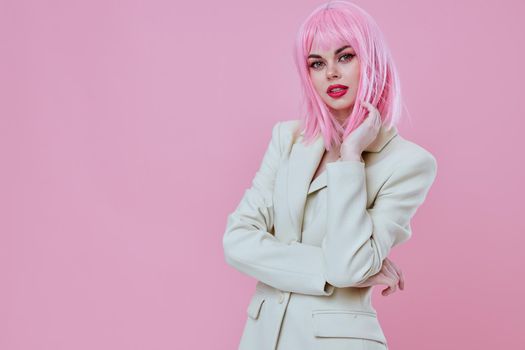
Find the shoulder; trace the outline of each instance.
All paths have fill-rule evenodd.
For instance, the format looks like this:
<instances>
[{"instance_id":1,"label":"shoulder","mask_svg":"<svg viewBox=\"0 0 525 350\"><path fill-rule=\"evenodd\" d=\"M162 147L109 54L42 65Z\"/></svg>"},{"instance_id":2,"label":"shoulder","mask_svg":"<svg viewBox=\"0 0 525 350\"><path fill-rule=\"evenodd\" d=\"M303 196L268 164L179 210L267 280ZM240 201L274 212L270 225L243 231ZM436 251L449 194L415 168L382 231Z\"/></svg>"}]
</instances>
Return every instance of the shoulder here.
<instances>
[{"instance_id":1,"label":"shoulder","mask_svg":"<svg viewBox=\"0 0 525 350\"><path fill-rule=\"evenodd\" d=\"M437 159L429 150L418 144L409 140L398 133L390 140L383 150L377 155L387 163L391 165L391 170L400 169L402 173L404 169L410 169L413 171L422 171L434 176L437 171ZM275 123L274 126L273 137L279 138L279 143L281 147L281 152L294 143L301 130L302 123L300 119L293 119L291 120L282 120Z\"/></svg>"},{"instance_id":2,"label":"shoulder","mask_svg":"<svg viewBox=\"0 0 525 350\"><path fill-rule=\"evenodd\" d=\"M300 131L299 129L301 125L301 120L297 119L293 119L295 120L284 120L276 123L279 125L281 132L281 136L284 137L290 137L295 133L299 133Z\"/></svg>"},{"instance_id":3,"label":"shoulder","mask_svg":"<svg viewBox=\"0 0 525 350\"><path fill-rule=\"evenodd\" d=\"M429 150L418 144L405 138L398 133L386 146L381 153L388 154L389 163L393 165L394 171L397 169L402 172L402 169L412 169L412 171L422 171L430 175L435 176L437 169L437 159Z\"/></svg>"},{"instance_id":4,"label":"shoulder","mask_svg":"<svg viewBox=\"0 0 525 350\"><path fill-rule=\"evenodd\" d=\"M299 134L301 125L301 120L297 119L292 120L284 120L278 121L273 125L272 132L272 139L279 143L282 153L292 144Z\"/></svg>"}]
</instances>

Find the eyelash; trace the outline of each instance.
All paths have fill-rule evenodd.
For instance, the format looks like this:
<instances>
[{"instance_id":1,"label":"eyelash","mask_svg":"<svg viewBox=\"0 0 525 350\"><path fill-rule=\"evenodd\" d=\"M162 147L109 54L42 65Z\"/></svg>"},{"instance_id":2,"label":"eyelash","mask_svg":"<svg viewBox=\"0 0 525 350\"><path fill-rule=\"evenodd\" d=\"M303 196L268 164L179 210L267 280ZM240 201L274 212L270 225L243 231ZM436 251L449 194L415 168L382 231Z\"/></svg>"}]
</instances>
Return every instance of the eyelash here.
<instances>
[{"instance_id":1,"label":"eyelash","mask_svg":"<svg viewBox=\"0 0 525 350\"><path fill-rule=\"evenodd\" d=\"M320 61L315 61L313 62L309 65L310 67L315 69L316 68L318 67L313 66L317 63L324 63ZM348 53L343 55L339 58L342 58L346 56L350 56L352 58L356 55Z\"/></svg>"}]
</instances>

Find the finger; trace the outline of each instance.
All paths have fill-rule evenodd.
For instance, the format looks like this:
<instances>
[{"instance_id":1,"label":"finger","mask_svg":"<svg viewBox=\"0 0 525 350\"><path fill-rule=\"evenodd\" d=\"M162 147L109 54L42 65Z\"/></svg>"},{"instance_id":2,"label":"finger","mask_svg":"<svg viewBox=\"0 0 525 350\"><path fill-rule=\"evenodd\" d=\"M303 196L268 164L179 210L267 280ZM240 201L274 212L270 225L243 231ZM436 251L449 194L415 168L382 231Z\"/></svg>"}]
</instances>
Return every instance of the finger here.
<instances>
[{"instance_id":1,"label":"finger","mask_svg":"<svg viewBox=\"0 0 525 350\"><path fill-rule=\"evenodd\" d=\"M390 286L389 286L383 290L381 291L382 295L387 296L394 293L396 290L395 285L394 287Z\"/></svg>"},{"instance_id":2,"label":"finger","mask_svg":"<svg viewBox=\"0 0 525 350\"><path fill-rule=\"evenodd\" d=\"M369 112L365 118L371 116L373 117L375 114L373 105L372 105L368 102L363 100L361 103Z\"/></svg>"},{"instance_id":3,"label":"finger","mask_svg":"<svg viewBox=\"0 0 525 350\"><path fill-rule=\"evenodd\" d=\"M381 124L381 118L379 114L380 113L376 113L375 120L375 126L378 130L380 128Z\"/></svg>"},{"instance_id":4,"label":"finger","mask_svg":"<svg viewBox=\"0 0 525 350\"><path fill-rule=\"evenodd\" d=\"M398 267L394 265L393 265L396 270L397 274L399 278L399 286L401 290L404 290L405 284L405 279L401 269Z\"/></svg>"},{"instance_id":5,"label":"finger","mask_svg":"<svg viewBox=\"0 0 525 350\"><path fill-rule=\"evenodd\" d=\"M396 280L391 277L387 276L383 269L381 272L374 276L376 279L374 283L372 284L377 285L381 284L386 286L388 287L381 291L383 295L386 296L395 292L397 288L396 287Z\"/></svg>"},{"instance_id":6,"label":"finger","mask_svg":"<svg viewBox=\"0 0 525 350\"><path fill-rule=\"evenodd\" d=\"M374 284L378 284L389 285L392 278L388 276L384 273L384 270L381 270L379 273L373 276L374 280Z\"/></svg>"},{"instance_id":7,"label":"finger","mask_svg":"<svg viewBox=\"0 0 525 350\"><path fill-rule=\"evenodd\" d=\"M381 270L380 272L375 275L370 277L366 280L364 285L366 286L379 285L385 285L385 286L390 288L391 285L395 284L395 283L392 278L386 275L385 276L384 270Z\"/></svg>"},{"instance_id":8,"label":"finger","mask_svg":"<svg viewBox=\"0 0 525 350\"><path fill-rule=\"evenodd\" d=\"M393 274L385 269L382 271L381 284L387 285L390 288L391 292L395 292L397 288L397 280L398 282L397 276Z\"/></svg>"},{"instance_id":9,"label":"finger","mask_svg":"<svg viewBox=\"0 0 525 350\"><path fill-rule=\"evenodd\" d=\"M385 258L383 261L383 263L388 270L392 273L396 275L398 275L398 269L396 265L390 260Z\"/></svg>"},{"instance_id":10,"label":"finger","mask_svg":"<svg viewBox=\"0 0 525 350\"><path fill-rule=\"evenodd\" d=\"M367 108L369 112L365 117L367 120L369 116L373 119L371 121L374 128L380 128L381 124L381 117L379 112L375 106L366 101L363 101L363 105Z\"/></svg>"},{"instance_id":11,"label":"finger","mask_svg":"<svg viewBox=\"0 0 525 350\"><path fill-rule=\"evenodd\" d=\"M392 267L392 263L389 261L385 261L384 259L383 264L383 265L391 278L395 279L397 284L397 281L399 277L397 271Z\"/></svg>"},{"instance_id":12,"label":"finger","mask_svg":"<svg viewBox=\"0 0 525 350\"><path fill-rule=\"evenodd\" d=\"M389 286L391 289L391 293L395 293L393 292L397 291L397 281L393 281L391 285Z\"/></svg>"},{"instance_id":13,"label":"finger","mask_svg":"<svg viewBox=\"0 0 525 350\"><path fill-rule=\"evenodd\" d=\"M389 271L388 268L386 268L384 274L388 276L388 280L386 284L390 286L392 290L392 292L395 292L397 290L397 286L399 279L397 273Z\"/></svg>"},{"instance_id":14,"label":"finger","mask_svg":"<svg viewBox=\"0 0 525 350\"><path fill-rule=\"evenodd\" d=\"M376 114L376 112L378 112L377 108L373 105L367 101L363 100L362 99L361 104L365 107L372 113Z\"/></svg>"},{"instance_id":15,"label":"finger","mask_svg":"<svg viewBox=\"0 0 525 350\"><path fill-rule=\"evenodd\" d=\"M396 288L397 283L397 279L391 272L387 271L386 267L384 266L382 270L381 270L384 277L383 280L383 284L387 285L388 287L387 289L383 290L384 295L388 295L393 293L396 291L397 287Z\"/></svg>"},{"instance_id":16,"label":"finger","mask_svg":"<svg viewBox=\"0 0 525 350\"><path fill-rule=\"evenodd\" d=\"M369 119L374 117L372 109L370 108L370 104L367 102L366 102L362 105L367 109L368 113L365 113L365 117L364 120L369 120Z\"/></svg>"},{"instance_id":17,"label":"finger","mask_svg":"<svg viewBox=\"0 0 525 350\"><path fill-rule=\"evenodd\" d=\"M374 118L375 124L376 126L380 126L381 122L381 116L378 109L374 107Z\"/></svg>"},{"instance_id":18,"label":"finger","mask_svg":"<svg viewBox=\"0 0 525 350\"><path fill-rule=\"evenodd\" d=\"M396 265L390 260L387 261L388 266L395 270L397 275L398 275L399 281L399 286L401 290L404 290L404 277L400 268ZM385 260L387 260L386 258Z\"/></svg>"}]
</instances>

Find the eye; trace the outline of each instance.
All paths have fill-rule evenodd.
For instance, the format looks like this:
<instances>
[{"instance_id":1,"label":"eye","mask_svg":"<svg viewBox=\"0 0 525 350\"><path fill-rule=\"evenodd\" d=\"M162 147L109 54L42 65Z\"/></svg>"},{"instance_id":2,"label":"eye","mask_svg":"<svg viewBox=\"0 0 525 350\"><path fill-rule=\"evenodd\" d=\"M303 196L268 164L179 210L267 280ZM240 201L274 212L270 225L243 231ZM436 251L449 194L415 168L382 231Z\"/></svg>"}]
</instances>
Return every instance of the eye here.
<instances>
[{"instance_id":1,"label":"eye","mask_svg":"<svg viewBox=\"0 0 525 350\"><path fill-rule=\"evenodd\" d=\"M314 61L314 62L310 64L310 67L315 69L319 67L317 66L315 65L319 63L320 64L323 62L319 61Z\"/></svg>"},{"instance_id":2,"label":"eye","mask_svg":"<svg viewBox=\"0 0 525 350\"><path fill-rule=\"evenodd\" d=\"M315 61L310 64L310 67L316 69L321 66L317 65L318 64L325 64L321 61ZM348 53L346 54L345 54L340 57L340 62L341 60L341 59L348 56L350 58L354 57L356 55ZM343 61L347 61L350 59L346 59Z\"/></svg>"},{"instance_id":3,"label":"eye","mask_svg":"<svg viewBox=\"0 0 525 350\"><path fill-rule=\"evenodd\" d=\"M342 58L348 56L348 57L352 57L355 55L351 54L347 53L349 54L346 54L340 57Z\"/></svg>"}]
</instances>

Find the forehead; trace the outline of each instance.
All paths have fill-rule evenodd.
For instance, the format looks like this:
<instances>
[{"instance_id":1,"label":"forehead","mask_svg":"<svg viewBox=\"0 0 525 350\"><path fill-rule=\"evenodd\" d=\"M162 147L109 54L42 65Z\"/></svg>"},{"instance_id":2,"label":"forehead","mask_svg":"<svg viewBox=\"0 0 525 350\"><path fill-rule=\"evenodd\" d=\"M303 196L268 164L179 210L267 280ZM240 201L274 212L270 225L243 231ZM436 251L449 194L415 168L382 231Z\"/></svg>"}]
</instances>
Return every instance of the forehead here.
<instances>
[{"instance_id":1,"label":"forehead","mask_svg":"<svg viewBox=\"0 0 525 350\"><path fill-rule=\"evenodd\" d=\"M324 54L332 54L338 49L345 46L351 46L350 43L342 38L331 36L320 35L316 35L312 41L311 49L310 49L309 53Z\"/></svg>"}]
</instances>

